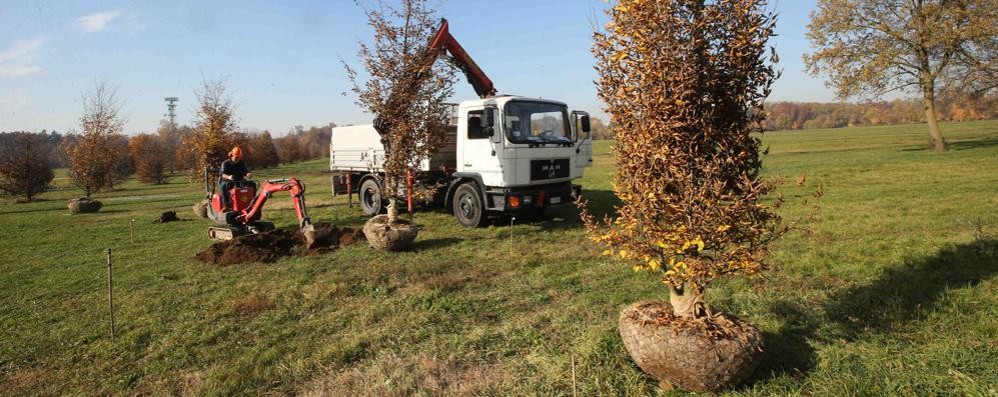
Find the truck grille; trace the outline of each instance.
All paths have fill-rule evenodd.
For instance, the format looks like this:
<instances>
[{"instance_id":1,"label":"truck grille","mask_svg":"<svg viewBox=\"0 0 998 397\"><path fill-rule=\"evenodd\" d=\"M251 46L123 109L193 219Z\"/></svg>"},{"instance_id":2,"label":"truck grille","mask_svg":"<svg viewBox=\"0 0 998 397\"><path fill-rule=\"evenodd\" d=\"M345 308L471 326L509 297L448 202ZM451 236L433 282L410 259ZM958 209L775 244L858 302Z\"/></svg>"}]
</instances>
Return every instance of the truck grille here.
<instances>
[{"instance_id":1,"label":"truck grille","mask_svg":"<svg viewBox=\"0 0 998 397\"><path fill-rule=\"evenodd\" d=\"M569 159L564 159L531 160L530 177L531 181L562 178L569 177Z\"/></svg>"}]
</instances>

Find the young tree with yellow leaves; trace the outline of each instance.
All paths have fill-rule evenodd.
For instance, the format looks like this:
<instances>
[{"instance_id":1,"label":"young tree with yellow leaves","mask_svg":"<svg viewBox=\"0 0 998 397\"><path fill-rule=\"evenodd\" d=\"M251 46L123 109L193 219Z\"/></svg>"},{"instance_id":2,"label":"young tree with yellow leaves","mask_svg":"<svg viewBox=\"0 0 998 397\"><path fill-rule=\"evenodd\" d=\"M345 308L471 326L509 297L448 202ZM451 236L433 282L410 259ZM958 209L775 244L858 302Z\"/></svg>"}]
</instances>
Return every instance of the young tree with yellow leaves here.
<instances>
[{"instance_id":1,"label":"young tree with yellow leaves","mask_svg":"<svg viewBox=\"0 0 998 397\"><path fill-rule=\"evenodd\" d=\"M713 281L725 275L758 273L762 268L766 245L785 231L775 210L761 201L776 185L760 177L760 141L756 133L761 132L765 114L762 105L779 73L773 67L778 57L766 46L775 26L775 17L766 10L766 0L620 0L608 10L607 29L594 34L598 92L614 124L617 171L613 187L620 201L615 219L596 220L583 208L582 217L591 239L608 247L603 253L623 260L636 270L654 273L669 291L670 302L638 302L621 312L619 330L625 346L641 369L667 384L695 391L715 392L747 379L757 364L763 341L757 329L742 321L711 312L704 299L704 289Z\"/></svg>"},{"instance_id":2,"label":"young tree with yellow leaves","mask_svg":"<svg viewBox=\"0 0 998 397\"><path fill-rule=\"evenodd\" d=\"M613 189L622 202L616 218L600 225L586 212L582 213L592 239L609 247L603 252L631 263L636 270L654 271L669 290L675 316L704 319L709 313L703 298L704 287L717 277L738 273L753 274L761 270L766 244L779 234L779 217L760 200L775 186L760 178L760 139L752 134L761 130L763 104L778 73L772 65L778 58L765 47L776 19L765 11L764 0L730 0L707 2L700 0L652 1L622 0L608 11L610 19L605 31L596 33L593 51L597 59L598 91L617 130L615 147L617 170Z\"/></svg>"}]
</instances>

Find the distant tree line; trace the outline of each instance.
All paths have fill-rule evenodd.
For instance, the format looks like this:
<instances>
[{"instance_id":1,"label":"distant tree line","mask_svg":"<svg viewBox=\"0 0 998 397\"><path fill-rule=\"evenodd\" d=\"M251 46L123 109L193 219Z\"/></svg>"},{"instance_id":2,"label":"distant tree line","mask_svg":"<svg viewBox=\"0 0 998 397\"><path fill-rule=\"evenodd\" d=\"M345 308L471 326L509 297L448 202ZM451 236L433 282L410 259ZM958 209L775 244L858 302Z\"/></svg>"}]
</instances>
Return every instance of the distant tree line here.
<instances>
[{"instance_id":1,"label":"distant tree line","mask_svg":"<svg viewBox=\"0 0 998 397\"><path fill-rule=\"evenodd\" d=\"M924 101L917 99L898 99L891 101L880 101L860 103L775 102L767 103L765 108L768 113L765 123L766 130L794 130L836 128L859 126L925 123ZM959 121L988 120L998 118L998 96L980 96L967 95L956 97L946 97L937 99L936 114L939 121ZM605 123L597 117L591 117L591 135L594 140L615 139L614 122Z\"/></svg>"},{"instance_id":2,"label":"distant tree line","mask_svg":"<svg viewBox=\"0 0 998 397\"><path fill-rule=\"evenodd\" d=\"M329 157L329 146L332 132L332 128L336 126L333 122L325 126L319 127L314 126L307 129L299 125L291 128L285 136L275 139L279 160L283 163L293 163L312 159Z\"/></svg>"},{"instance_id":3,"label":"distant tree line","mask_svg":"<svg viewBox=\"0 0 998 397\"><path fill-rule=\"evenodd\" d=\"M182 143L184 138L192 133L192 127L184 125L173 126L164 119L154 135L143 132L130 137L112 130L86 140L86 135L72 131L67 133L44 130L37 132L20 131L0 132L0 194L9 197L23 197L29 201L38 194L47 190L52 179L52 169L69 168L72 164L72 154L76 153L83 164L78 167L87 171L70 179L87 195L115 185L132 175L143 183L160 184L179 171L191 168L197 160L190 148ZM241 146L246 163L252 169L270 168L282 164L300 162L329 156L328 146L334 123L325 126L304 128L300 125L290 129L286 136L274 138L269 131L241 131L228 134L224 147ZM94 151L100 152L93 156L83 156Z\"/></svg>"},{"instance_id":4,"label":"distant tree line","mask_svg":"<svg viewBox=\"0 0 998 397\"><path fill-rule=\"evenodd\" d=\"M767 117L765 126L769 130L794 130L824 128L837 128L853 126L902 124L909 123L925 123L924 102L914 99L899 100L862 103L821 103L775 102L766 104ZM992 119L998 117L998 97L985 97L977 98L969 97L937 99L936 115L939 121L963 121Z\"/></svg>"}]
</instances>

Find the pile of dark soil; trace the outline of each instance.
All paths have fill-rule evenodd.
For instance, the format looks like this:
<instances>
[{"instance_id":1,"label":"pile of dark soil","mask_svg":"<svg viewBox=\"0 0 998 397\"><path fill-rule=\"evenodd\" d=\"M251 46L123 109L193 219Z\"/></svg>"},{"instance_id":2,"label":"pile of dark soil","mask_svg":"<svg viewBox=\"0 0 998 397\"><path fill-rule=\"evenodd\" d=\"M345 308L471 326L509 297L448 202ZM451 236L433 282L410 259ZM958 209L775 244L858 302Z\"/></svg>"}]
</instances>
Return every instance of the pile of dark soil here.
<instances>
[{"instance_id":1,"label":"pile of dark soil","mask_svg":"<svg viewBox=\"0 0 998 397\"><path fill-rule=\"evenodd\" d=\"M305 256L328 253L342 246L346 246L364 239L362 231L345 228L339 228L327 223L315 223L314 227L318 235L325 236L317 241L311 250L306 247L304 239L296 228L277 229L257 234L238 237L232 240L217 242L194 257L204 262L225 266L236 264L257 262L264 263L272 263L283 257L292 255Z\"/></svg>"},{"instance_id":2,"label":"pile of dark soil","mask_svg":"<svg viewBox=\"0 0 998 397\"><path fill-rule=\"evenodd\" d=\"M166 211L161 214L160 218L154 221L154 223L165 223L174 221L178 221L182 220L176 215L178 214L174 211Z\"/></svg>"}]
</instances>

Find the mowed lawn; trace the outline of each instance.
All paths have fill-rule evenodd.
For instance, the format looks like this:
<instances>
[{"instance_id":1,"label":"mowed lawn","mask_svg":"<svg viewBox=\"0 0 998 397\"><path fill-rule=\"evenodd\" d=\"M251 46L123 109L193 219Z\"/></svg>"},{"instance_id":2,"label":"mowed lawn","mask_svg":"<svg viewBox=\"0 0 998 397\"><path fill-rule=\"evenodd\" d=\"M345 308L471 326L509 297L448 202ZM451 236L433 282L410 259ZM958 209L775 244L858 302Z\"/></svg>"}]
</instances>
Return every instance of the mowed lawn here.
<instances>
[{"instance_id":1,"label":"mowed lawn","mask_svg":"<svg viewBox=\"0 0 998 397\"><path fill-rule=\"evenodd\" d=\"M59 171L55 189L33 203L0 202L0 224L5 232L0 242L0 395L163 395L301 394L324 395L571 395L575 387L579 395L684 395L662 391L631 362L616 332L619 309L633 301L667 296L657 279L603 256L583 235L574 206L553 209L542 222L503 219L486 229L463 229L445 211L421 210L414 221L425 226L412 252L384 254L359 243L326 255L288 258L273 264L243 264L223 268L198 262L192 256L212 243L206 238L207 221L194 218L190 206L201 194L202 187L175 176L167 185L154 186L128 181L116 190L95 195L105 206L99 214L68 215L65 201L79 194ZM799 219L816 203L820 208L806 230L780 241L768 257L771 269L758 277L725 279L710 286L708 300L715 308L745 318L763 330L768 352L750 383L729 392L736 395L994 395L998 381L998 121L943 124L952 149L945 153L928 152L926 126L911 125L767 133L763 141L771 148L764 161L766 175L806 176L807 186L786 185L779 191L790 200L781 212L788 219ZM254 172L258 178L301 176L308 184L312 219L357 228L365 221L358 207L348 208L344 197L331 198L325 159ZM611 213L613 160L610 142L597 142L595 165L581 181L595 213ZM105 249L113 248L117 340L109 340ZM286 228L295 225L290 198L277 194L268 205L265 217ZM165 210L176 210L185 221L165 224L151 223ZM825 195L817 201L810 192L819 185ZM135 235L132 243L128 225L133 218Z\"/></svg>"}]
</instances>

